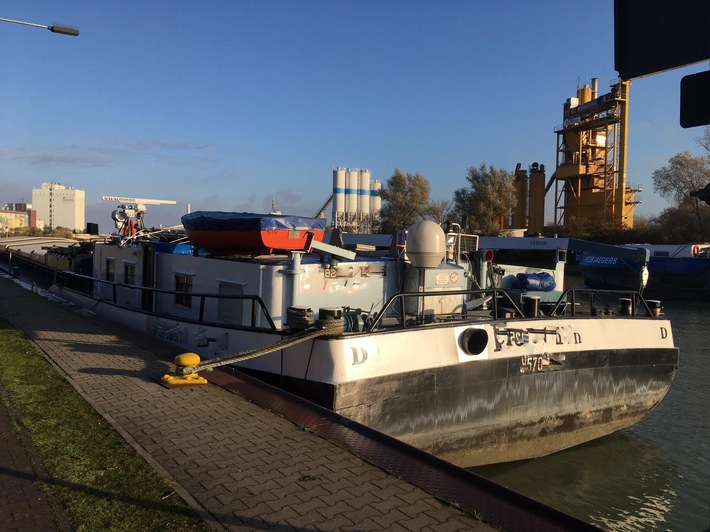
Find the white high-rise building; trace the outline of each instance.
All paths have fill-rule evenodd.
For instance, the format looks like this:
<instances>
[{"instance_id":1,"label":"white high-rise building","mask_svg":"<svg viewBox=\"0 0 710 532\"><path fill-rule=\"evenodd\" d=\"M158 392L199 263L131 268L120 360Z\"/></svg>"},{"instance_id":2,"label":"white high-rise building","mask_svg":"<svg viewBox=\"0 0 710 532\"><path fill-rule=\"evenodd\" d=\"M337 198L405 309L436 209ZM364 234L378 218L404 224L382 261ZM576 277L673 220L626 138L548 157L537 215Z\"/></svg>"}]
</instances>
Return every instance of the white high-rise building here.
<instances>
[{"instance_id":1,"label":"white high-rise building","mask_svg":"<svg viewBox=\"0 0 710 532\"><path fill-rule=\"evenodd\" d=\"M45 226L52 228L62 227L79 231L85 231L85 191L62 185L58 183L42 183L41 188L32 190L32 206L36 210L38 221L43 221Z\"/></svg>"}]
</instances>

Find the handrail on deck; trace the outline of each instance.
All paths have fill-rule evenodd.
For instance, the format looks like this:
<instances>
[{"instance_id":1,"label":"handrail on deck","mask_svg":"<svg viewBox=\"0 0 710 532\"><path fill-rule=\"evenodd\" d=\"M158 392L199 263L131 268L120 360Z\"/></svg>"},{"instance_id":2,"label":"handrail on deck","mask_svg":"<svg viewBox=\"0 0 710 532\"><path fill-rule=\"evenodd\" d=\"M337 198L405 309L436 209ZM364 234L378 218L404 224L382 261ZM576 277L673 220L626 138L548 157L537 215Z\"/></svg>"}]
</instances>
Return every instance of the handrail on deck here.
<instances>
[{"instance_id":1,"label":"handrail on deck","mask_svg":"<svg viewBox=\"0 0 710 532\"><path fill-rule=\"evenodd\" d=\"M256 327L257 319L259 314L265 318L268 324L268 328L274 331L278 330L264 302L260 296L247 294L243 295L232 295L208 293L201 293L185 292L147 287L114 282L71 272L62 272L62 274L71 277L112 286L112 296L111 303L118 305L117 292L118 287L133 290L139 290L141 295L147 292L151 294L164 294L185 297L194 297L199 298L199 314L198 321L204 321L205 301L210 298L219 300L223 299L251 301L251 317L250 321L251 327ZM69 288L66 282L59 283L60 279L56 279L59 285Z\"/></svg>"},{"instance_id":2,"label":"handrail on deck","mask_svg":"<svg viewBox=\"0 0 710 532\"><path fill-rule=\"evenodd\" d=\"M610 310L619 308L622 297L630 302L628 313L618 313L620 317L637 316L643 311L647 317L657 317L640 292L617 290L583 289L576 288L565 290L547 312L534 315L526 315L527 308L523 311L505 289L484 289L429 292L409 292L396 294L389 298L380 312L375 314L367 327L368 332L381 328L405 328L429 323L421 311L420 301L427 297L448 296L466 296L459 317L451 313L448 321L460 317L461 321L475 318L475 312L467 310L466 303L481 298L490 296L491 308L486 309L487 313L485 319L496 319L509 318L511 313L514 317L534 319L546 318L564 315L573 316L581 315L581 299L589 305L584 315L589 315L592 308L602 312L595 316L617 315L616 310L609 312ZM406 313L406 302L414 298L417 303L417 312ZM397 326L387 327L384 322L389 317L398 319Z\"/></svg>"},{"instance_id":3,"label":"handrail on deck","mask_svg":"<svg viewBox=\"0 0 710 532\"><path fill-rule=\"evenodd\" d=\"M423 312L421 303L428 297L462 296L461 312L447 314L445 321L476 319L476 311L468 308L466 304L479 299L487 298L491 307L486 309L485 319L500 319L514 317L533 319L566 315L575 317L581 313L581 300L588 305L589 309L585 308L585 316L591 308L606 310L601 315L612 315L617 313L609 311L618 307L622 296L631 303L627 314L618 313L622 316L637 316L641 312L650 317L657 317L640 292L632 291L577 288L565 290L547 312L527 316L528 309L522 310L506 289L493 288L489 289L458 290L430 292L405 292L396 294L390 297L380 311L374 313L365 326L365 332L370 332L380 329L405 328L433 323L437 320L429 321ZM211 298L219 300L224 299L251 301L250 327L256 327L257 320L260 315L266 320L271 331L277 331L276 326L263 300L257 295L229 295L209 293L191 293L125 284L96 278L72 272L62 272L54 281L70 289L65 278L71 278L111 285L112 289L111 303L118 305L118 287L153 294L157 293L185 297L195 297L199 299L199 321L203 321L206 301ZM396 318L397 325L385 325L384 321L389 318ZM415 307L417 311L407 312L407 306ZM413 299L416 304L408 305Z\"/></svg>"},{"instance_id":4,"label":"handrail on deck","mask_svg":"<svg viewBox=\"0 0 710 532\"><path fill-rule=\"evenodd\" d=\"M396 294L390 297L381 310L367 326L367 331L374 331L380 327L384 327L383 322L388 316L398 315L402 317L400 325L402 329L414 325L420 325L424 323L423 317L417 313L417 318L412 325L406 320L405 305L406 300L416 299L418 309L420 300L427 297L450 296L470 296L468 302L473 300L477 297L490 297L492 305L491 313L494 319L499 318L504 310L509 311L520 317L525 317L524 313L504 289L476 289L474 290L462 290L431 292L405 292ZM462 305L461 316L464 320L468 313L465 300Z\"/></svg>"},{"instance_id":5,"label":"handrail on deck","mask_svg":"<svg viewBox=\"0 0 710 532\"><path fill-rule=\"evenodd\" d=\"M636 291L611 290L584 288L566 289L552 308L547 314L547 316L560 315L560 310L564 310L569 307L571 316L575 316L578 311L578 304L579 296L588 295L590 306L594 306L595 301L598 301L607 309L613 308L619 301L621 295L628 296L624 299L629 299L631 304L630 315L637 316L640 311L644 311L649 316L654 317L656 316L640 292ZM614 302L610 304L608 298L615 298Z\"/></svg>"}]
</instances>

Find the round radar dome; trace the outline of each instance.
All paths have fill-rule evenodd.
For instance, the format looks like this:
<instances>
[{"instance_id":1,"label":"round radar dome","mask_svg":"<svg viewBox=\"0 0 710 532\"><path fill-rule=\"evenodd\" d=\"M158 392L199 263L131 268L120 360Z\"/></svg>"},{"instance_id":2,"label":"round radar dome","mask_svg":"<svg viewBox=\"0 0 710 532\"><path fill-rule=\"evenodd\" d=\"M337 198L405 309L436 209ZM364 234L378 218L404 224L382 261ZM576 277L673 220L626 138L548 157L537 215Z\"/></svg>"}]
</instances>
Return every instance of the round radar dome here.
<instances>
[{"instance_id":1,"label":"round radar dome","mask_svg":"<svg viewBox=\"0 0 710 532\"><path fill-rule=\"evenodd\" d=\"M406 239L406 253L414 267L419 268L435 268L441 263L445 256L446 250L445 234L442 228L436 223L430 220L424 220L414 224L409 228Z\"/></svg>"}]
</instances>

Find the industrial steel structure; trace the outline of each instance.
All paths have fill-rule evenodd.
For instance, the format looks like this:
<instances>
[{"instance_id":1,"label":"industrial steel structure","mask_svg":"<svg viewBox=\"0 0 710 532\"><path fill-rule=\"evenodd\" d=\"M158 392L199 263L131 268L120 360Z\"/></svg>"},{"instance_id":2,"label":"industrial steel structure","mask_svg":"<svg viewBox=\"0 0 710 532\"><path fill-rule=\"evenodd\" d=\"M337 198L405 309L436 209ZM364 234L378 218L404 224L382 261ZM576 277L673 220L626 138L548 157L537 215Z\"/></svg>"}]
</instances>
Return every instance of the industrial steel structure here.
<instances>
[{"instance_id":1,"label":"industrial steel structure","mask_svg":"<svg viewBox=\"0 0 710 532\"><path fill-rule=\"evenodd\" d=\"M628 187L626 177L626 159L628 124L628 94L630 81L612 81L610 92L601 96L597 95L597 79L593 78L592 83L578 88L576 97L568 99L564 105L563 125L555 129L557 136L557 158L555 171L546 187L546 193L555 184L555 206L554 225L567 225L575 219L590 219L621 228L633 228L633 213L637 193L641 189Z\"/></svg>"}]
</instances>

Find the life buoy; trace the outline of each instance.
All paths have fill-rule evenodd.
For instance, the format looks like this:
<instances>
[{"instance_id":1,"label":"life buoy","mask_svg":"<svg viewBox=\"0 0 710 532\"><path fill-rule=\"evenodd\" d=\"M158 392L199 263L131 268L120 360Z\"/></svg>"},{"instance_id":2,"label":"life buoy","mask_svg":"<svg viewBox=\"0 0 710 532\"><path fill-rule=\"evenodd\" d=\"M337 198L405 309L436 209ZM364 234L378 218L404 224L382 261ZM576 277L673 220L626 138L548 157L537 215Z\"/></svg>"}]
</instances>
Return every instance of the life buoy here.
<instances>
[{"instance_id":1,"label":"life buoy","mask_svg":"<svg viewBox=\"0 0 710 532\"><path fill-rule=\"evenodd\" d=\"M699 255L700 251L700 249L698 245L694 245L692 248L692 252L693 256L697 257Z\"/></svg>"}]
</instances>

